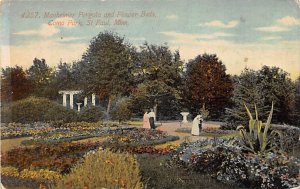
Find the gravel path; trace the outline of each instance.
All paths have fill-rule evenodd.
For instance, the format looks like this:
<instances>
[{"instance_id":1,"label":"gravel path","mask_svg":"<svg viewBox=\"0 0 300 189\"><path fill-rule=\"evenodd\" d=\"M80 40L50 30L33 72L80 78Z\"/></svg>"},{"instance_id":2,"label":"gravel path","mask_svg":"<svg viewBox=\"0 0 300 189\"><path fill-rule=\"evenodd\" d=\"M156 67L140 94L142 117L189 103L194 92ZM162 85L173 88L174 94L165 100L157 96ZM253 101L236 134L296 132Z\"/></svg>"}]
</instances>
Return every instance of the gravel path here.
<instances>
[{"instance_id":1,"label":"gravel path","mask_svg":"<svg viewBox=\"0 0 300 189\"><path fill-rule=\"evenodd\" d=\"M204 140L210 137L197 136L193 136L189 133L187 133L175 132L176 129L181 128L190 128L191 130L192 124L193 123L188 123L182 124L178 121L179 122L174 122L158 123L158 125L157 129L164 131L166 131L169 135L178 136L180 137L180 139L176 141L172 142L172 144L180 144L186 141L186 142L190 142L200 140ZM219 124L215 123L204 123L203 126L204 131L207 128L219 128Z\"/></svg>"}]
</instances>

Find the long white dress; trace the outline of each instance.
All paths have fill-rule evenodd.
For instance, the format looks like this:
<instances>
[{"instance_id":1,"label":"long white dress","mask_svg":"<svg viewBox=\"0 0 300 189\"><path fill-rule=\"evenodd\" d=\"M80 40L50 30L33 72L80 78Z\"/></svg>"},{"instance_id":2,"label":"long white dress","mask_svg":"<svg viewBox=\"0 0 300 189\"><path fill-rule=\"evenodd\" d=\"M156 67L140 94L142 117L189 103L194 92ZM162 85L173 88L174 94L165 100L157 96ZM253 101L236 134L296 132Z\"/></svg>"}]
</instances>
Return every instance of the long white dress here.
<instances>
[{"instance_id":1,"label":"long white dress","mask_svg":"<svg viewBox=\"0 0 300 189\"><path fill-rule=\"evenodd\" d=\"M192 135L196 135L199 136L200 132L199 128L200 120L202 119L201 115L197 115L194 119L192 124L192 128L191 133Z\"/></svg>"}]
</instances>

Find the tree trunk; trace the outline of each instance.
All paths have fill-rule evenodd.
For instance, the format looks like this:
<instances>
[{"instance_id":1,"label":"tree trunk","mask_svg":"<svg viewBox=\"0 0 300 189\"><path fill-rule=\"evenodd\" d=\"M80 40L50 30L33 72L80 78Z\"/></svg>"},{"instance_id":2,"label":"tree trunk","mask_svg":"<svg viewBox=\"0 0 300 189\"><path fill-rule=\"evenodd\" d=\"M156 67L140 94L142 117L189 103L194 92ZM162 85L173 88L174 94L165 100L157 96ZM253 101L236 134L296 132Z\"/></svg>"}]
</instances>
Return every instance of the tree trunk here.
<instances>
[{"instance_id":1,"label":"tree trunk","mask_svg":"<svg viewBox=\"0 0 300 189\"><path fill-rule=\"evenodd\" d=\"M110 108L111 109L112 98L113 97L109 96L109 99L107 107L107 111L106 112L109 117Z\"/></svg>"},{"instance_id":2,"label":"tree trunk","mask_svg":"<svg viewBox=\"0 0 300 189\"><path fill-rule=\"evenodd\" d=\"M158 106L157 101L155 98L154 103L153 110L155 114L155 118L154 121L158 120L157 119L157 108Z\"/></svg>"}]
</instances>

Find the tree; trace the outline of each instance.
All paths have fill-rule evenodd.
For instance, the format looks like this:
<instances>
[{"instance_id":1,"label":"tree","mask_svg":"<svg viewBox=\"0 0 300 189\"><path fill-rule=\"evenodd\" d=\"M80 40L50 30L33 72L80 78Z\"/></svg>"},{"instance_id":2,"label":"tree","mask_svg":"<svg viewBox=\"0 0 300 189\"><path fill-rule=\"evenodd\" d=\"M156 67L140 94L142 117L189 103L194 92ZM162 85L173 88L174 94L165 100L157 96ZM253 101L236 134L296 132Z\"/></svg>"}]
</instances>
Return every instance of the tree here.
<instances>
[{"instance_id":1,"label":"tree","mask_svg":"<svg viewBox=\"0 0 300 189\"><path fill-rule=\"evenodd\" d=\"M254 106L255 104L260 115L263 119L267 118L265 112L267 112L267 107L265 107L265 99L260 88L260 81L257 76L257 72L251 69L245 68L243 72L238 76L234 78L234 89L232 99L233 104L232 108L226 108L226 117L225 119L228 125L230 125L234 128L240 124L247 125L248 121L248 116L244 105L246 105L250 110L254 110Z\"/></svg>"},{"instance_id":2,"label":"tree","mask_svg":"<svg viewBox=\"0 0 300 189\"><path fill-rule=\"evenodd\" d=\"M201 107L205 106L210 113L209 117L214 119L219 118L224 112L226 107L229 103L232 95L233 85L229 75L225 73L227 72L224 64L220 61L216 55L205 54L197 56L195 59L189 61L187 65L187 70L185 74L185 87L183 97L185 105L194 115L199 113Z\"/></svg>"},{"instance_id":3,"label":"tree","mask_svg":"<svg viewBox=\"0 0 300 189\"><path fill-rule=\"evenodd\" d=\"M1 100L4 101L14 101L19 100L25 98L31 94L32 90L33 87L31 83L28 79L26 74L22 67L17 66L15 67L8 67L4 69L2 67L1 84Z\"/></svg>"},{"instance_id":4,"label":"tree","mask_svg":"<svg viewBox=\"0 0 300 189\"><path fill-rule=\"evenodd\" d=\"M292 82L290 78L288 73L281 69L277 67L273 67L263 66L258 72L258 79L260 82L260 89L264 98L265 98L264 104L270 108L273 101L274 105L273 122L280 123L292 123L294 101L295 99L295 90Z\"/></svg>"},{"instance_id":5,"label":"tree","mask_svg":"<svg viewBox=\"0 0 300 189\"><path fill-rule=\"evenodd\" d=\"M78 90L80 86L79 85L80 78L78 78L76 72L75 73L76 63L70 64L61 62L57 67L57 68L54 73L53 73L49 83L49 86L46 91L48 98L53 99L57 99L59 95L58 92L60 90Z\"/></svg>"},{"instance_id":6,"label":"tree","mask_svg":"<svg viewBox=\"0 0 300 189\"><path fill-rule=\"evenodd\" d=\"M274 103L273 122L276 123L293 123L294 114L295 98L295 93L294 86L292 82L288 76L288 73L277 67L273 67L263 66L260 70L256 71L246 69L236 79L233 98L232 97L233 107L227 110L226 120L227 124L232 125L234 129L239 124L246 124L248 120L246 112L244 109L244 103L254 111L254 104L256 104L258 111L261 116L261 119L266 119L268 115L262 114L271 108L272 103Z\"/></svg>"},{"instance_id":7,"label":"tree","mask_svg":"<svg viewBox=\"0 0 300 189\"><path fill-rule=\"evenodd\" d=\"M156 115L160 113L160 117L170 115L177 111L181 111L179 109L180 88L182 84L181 76L182 70L182 62L180 58L179 52L172 53L167 45L157 46L159 45L150 45L146 43L141 47L141 51L139 54L139 60L135 70L136 76L138 80L138 85L135 91L134 96L133 103L139 112L143 113L143 109L153 108Z\"/></svg>"},{"instance_id":8,"label":"tree","mask_svg":"<svg viewBox=\"0 0 300 189\"><path fill-rule=\"evenodd\" d=\"M29 79L32 83L34 87L34 93L36 96L40 96L47 97L47 90L49 86L49 83L53 73L53 69L49 67L46 63L45 59L39 59L35 58L33 61L33 65L27 70L27 72Z\"/></svg>"},{"instance_id":9,"label":"tree","mask_svg":"<svg viewBox=\"0 0 300 189\"><path fill-rule=\"evenodd\" d=\"M295 104L293 114L294 112L294 119L293 123L296 125L300 126L300 77L298 77L298 78L295 82Z\"/></svg>"},{"instance_id":10,"label":"tree","mask_svg":"<svg viewBox=\"0 0 300 189\"><path fill-rule=\"evenodd\" d=\"M86 52L83 56L82 61L77 65L79 69L78 72L83 80L82 86L86 94L94 93L99 95L101 99L105 98L108 99L107 112L108 114L110 112L111 104L114 96L123 95L127 95L131 92L132 88L133 76L133 63L135 59L135 49L129 44L125 42L124 38L110 32L101 32L97 37L93 38Z\"/></svg>"}]
</instances>

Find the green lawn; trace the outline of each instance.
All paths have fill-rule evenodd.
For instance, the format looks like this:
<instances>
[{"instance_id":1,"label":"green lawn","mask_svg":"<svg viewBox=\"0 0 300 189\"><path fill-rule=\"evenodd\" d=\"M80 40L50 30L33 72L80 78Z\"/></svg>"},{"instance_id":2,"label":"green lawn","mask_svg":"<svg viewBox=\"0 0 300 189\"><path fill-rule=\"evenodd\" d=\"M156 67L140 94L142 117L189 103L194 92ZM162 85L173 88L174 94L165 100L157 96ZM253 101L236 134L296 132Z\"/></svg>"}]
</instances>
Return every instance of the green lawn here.
<instances>
[{"instance_id":1,"label":"green lawn","mask_svg":"<svg viewBox=\"0 0 300 189\"><path fill-rule=\"evenodd\" d=\"M22 141L31 139L31 137L21 137L23 138L19 138L9 139L1 140L1 152L3 153L17 147L20 147L21 145L21 143Z\"/></svg>"}]
</instances>

